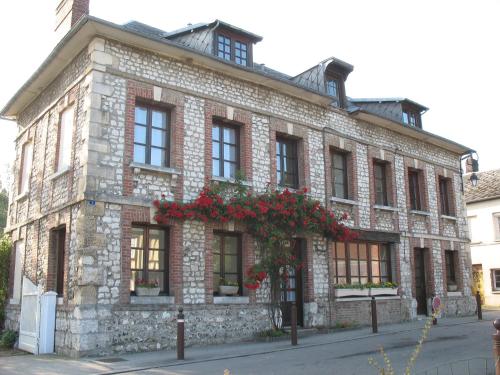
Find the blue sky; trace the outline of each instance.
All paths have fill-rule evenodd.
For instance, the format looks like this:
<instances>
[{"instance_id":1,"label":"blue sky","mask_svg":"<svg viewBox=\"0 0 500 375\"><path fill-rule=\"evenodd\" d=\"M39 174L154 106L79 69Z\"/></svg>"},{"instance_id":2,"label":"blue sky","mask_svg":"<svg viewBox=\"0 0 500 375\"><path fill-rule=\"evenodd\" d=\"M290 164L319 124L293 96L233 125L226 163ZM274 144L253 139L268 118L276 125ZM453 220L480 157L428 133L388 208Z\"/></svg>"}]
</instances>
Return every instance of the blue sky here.
<instances>
[{"instance_id":1,"label":"blue sky","mask_svg":"<svg viewBox=\"0 0 500 375\"><path fill-rule=\"evenodd\" d=\"M500 128L496 110L499 97L497 90L500 85L500 54L498 46L500 2L496 0L464 1L349 0L343 1L267 1L255 0L251 2L185 0L181 2L158 0L90 0L90 14L119 24L134 19L167 30L173 30L191 23L211 21L218 18L265 37L254 49L254 60L291 75L296 75L331 55L355 65L346 85L347 96L356 97L407 97L431 108L423 117L424 129L478 150L481 170L500 168L500 158L497 151ZM0 108L4 105L51 51L54 44L55 9L57 1L18 0L0 2L0 29L2 52L0 75ZM16 132L14 123L0 120L0 175L5 175L5 165L14 158L13 143Z\"/></svg>"}]
</instances>

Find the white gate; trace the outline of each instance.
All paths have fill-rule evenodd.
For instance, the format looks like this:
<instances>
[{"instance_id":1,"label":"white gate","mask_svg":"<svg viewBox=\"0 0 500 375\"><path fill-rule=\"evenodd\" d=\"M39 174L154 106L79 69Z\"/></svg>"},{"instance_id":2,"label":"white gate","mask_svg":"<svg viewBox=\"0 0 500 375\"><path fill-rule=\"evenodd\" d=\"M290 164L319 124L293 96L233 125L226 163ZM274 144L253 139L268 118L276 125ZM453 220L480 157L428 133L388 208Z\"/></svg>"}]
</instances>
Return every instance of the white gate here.
<instances>
[{"instance_id":1,"label":"white gate","mask_svg":"<svg viewBox=\"0 0 500 375\"><path fill-rule=\"evenodd\" d=\"M54 349L55 323L56 303L57 293L53 292L42 293L41 287L34 284L27 278L23 277L19 340L19 348L32 353L36 355L41 354L53 353Z\"/></svg>"},{"instance_id":2,"label":"white gate","mask_svg":"<svg viewBox=\"0 0 500 375\"><path fill-rule=\"evenodd\" d=\"M27 278L23 277L22 291L21 310L20 317L19 348L34 354L38 354L38 344L40 321L40 302L41 290Z\"/></svg>"}]
</instances>

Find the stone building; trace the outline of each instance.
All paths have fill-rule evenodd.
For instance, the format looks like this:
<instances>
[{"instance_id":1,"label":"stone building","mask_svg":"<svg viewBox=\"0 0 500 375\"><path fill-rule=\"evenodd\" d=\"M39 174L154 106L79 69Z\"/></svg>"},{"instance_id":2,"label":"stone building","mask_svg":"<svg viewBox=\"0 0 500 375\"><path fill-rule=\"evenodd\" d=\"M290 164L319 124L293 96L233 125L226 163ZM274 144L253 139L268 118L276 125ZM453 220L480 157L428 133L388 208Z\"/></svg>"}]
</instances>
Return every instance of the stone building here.
<instances>
[{"instance_id":1,"label":"stone building","mask_svg":"<svg viewBox=\"0 0 500 375\"><path fill-rule=\"evenodd\" d=\"M407 99L353 99L346 96L345 82L354 67L333 57L292 78L253 61L253 50L263 38L222 21L193 25L169 33L134 21L120 26L88 15L88 0L63 0L58 9L61 28L71 19L71 29L28 81L5 106L0 115L17 120L15 179L11 191L7 228L14 244L7 326L18 329L22 275L43 289L58 292L55 351L75 356L126 351L153 350L175 346L175 316L178 305L185 307L187 344L240 340L268 328L265 292L243 289L240 276L256 259L253 240L236 224L173 221L167 226L153 225L151 201L164 193L169 200L188 201L195 198L205 184L234 178L237 169L243 173L247 184L258 193L270 187L309 188L310 194L332 209L350 214L349 224L360 233L358 242L348 244L328 242L318 237L301 239L298 251L306 266L293 279L283 298L297 301L301 326L326 326L345 321L369 323L369 298L335 298L335 285L390 281L398 283L398 296L379 297L379 322L410 320L429 312L429 298L440 295L447 315L471 314L476 307L470 289L471 264L460 172L460 158L471 151L466 147L423 130L421 116L428 108ZM135 290L138 279L157 280L162 291L155 297L136 296ZM238 296L220 297L216 291L219 276L241 282ZM453 284L446 273L453 266Z\"/></svg>"}]
</instances>

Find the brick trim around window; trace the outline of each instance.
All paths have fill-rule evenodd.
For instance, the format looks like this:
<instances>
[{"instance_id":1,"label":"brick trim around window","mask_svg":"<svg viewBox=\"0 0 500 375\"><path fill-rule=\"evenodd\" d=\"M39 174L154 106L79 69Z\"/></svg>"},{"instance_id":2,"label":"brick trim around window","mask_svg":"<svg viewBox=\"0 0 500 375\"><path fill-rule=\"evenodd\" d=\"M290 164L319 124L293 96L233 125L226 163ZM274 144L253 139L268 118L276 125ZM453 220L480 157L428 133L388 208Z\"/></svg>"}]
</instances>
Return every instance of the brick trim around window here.
<instances>
[{"instance_id":1,"label":"brick trim around window","mask_svg":"<svg viewBox=\"0 0 500 375\"><path fill-rule=\"evenodd\" d=\"M208 100L205 100L205 175L206 183L210 183L212 179L212 126L215 121L222 125L227 124L238 128L239 138L239 168L247 181L252 181L252 116L251 112L237 108L235 108Z\"/></svg>"},{"instance_id":2,"label":"brick trim around window","mask_svg":"<svg viewBox=\"0 0 500 375\"><path fill-rule=\"evenodd\" d=\"M271 117L269 126L270 130L270 174L271 172L270 184L272 188L277 188L276 145L276 141L277 137L289 138L297 142L297 154L298 176L298 189L301 189L305 187L310 188L310 169L309 156L308 133L308 128L304 126L290 123Z\"/></svg>"},{"instance_id":3,"label":"brick trim around window","mask_svg":"<svg viewBox=\"0 0 500 375\"><path fill-rule=\"evenodd\" d=\"M160 90L161 95L154 100L155 87L149 84L141 83L131 80L127 80L127 87L125 117L125 139L123 163L123 194L126 196L132 196L134 187L134 178L133 171L130 165L133 161L134 137L135 113L136 103L156 105L170 112L170 134L169 157L170 167L182 171L184 163L183 158L184 136L184 95L176 91L170 89L157 87L156 91ZM180 175L174 191L174 198L178 200L182 199L183 181L182 175Z\"/></svg>"},{"instance_id":4,"label":"brick trim around window","mask_svg":"<svg viewBox=\"0 0 500 375\"><path fill-rule=\"evenodd\" d=\"M120 289L120 303L125 304L130 303L131 255L131 236L133 224L138 224L149 225L151 220L150 217L150 207L129 206L122 206L121 223L122 228L121 243L121 265L122 267ZM182 234L182 223L171 220L167 225L162 227L168 232L169 248L168 277L169 295L175 297L175 303L183 303L182 278L183 245Z\"/></svg>"}]
</instances>

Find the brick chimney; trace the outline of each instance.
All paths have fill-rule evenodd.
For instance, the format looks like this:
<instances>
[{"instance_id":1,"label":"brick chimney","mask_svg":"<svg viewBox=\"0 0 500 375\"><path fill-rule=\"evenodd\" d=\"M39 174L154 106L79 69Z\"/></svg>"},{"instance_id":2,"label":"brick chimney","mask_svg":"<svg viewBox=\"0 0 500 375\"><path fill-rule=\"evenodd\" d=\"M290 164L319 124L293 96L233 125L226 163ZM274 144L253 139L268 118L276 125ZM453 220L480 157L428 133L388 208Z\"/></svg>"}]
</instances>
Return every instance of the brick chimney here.
<instances>
[{"instance_id":1,"label":"brick chimney","mask_svg":"<svg viewBox=\"0 0 500 375\"><path fill-rule=\"evenodd\" d=\"M89 0L58 0L58 5L56 9L56 22L55 31L58 36L59 41L83 16L90 14L89 13Z\"/></svg>"},{"instance_id":2,"label":"brick chimney","mask_svg":"<svg viewBox=\"0 0 500 375\"><path fill-rule=\"evenodd\" d=\"M473 160L471 156L470 156L466 159L465 164L465 173L472 173L473 171Z\"/></svg>"}]
</instances>

